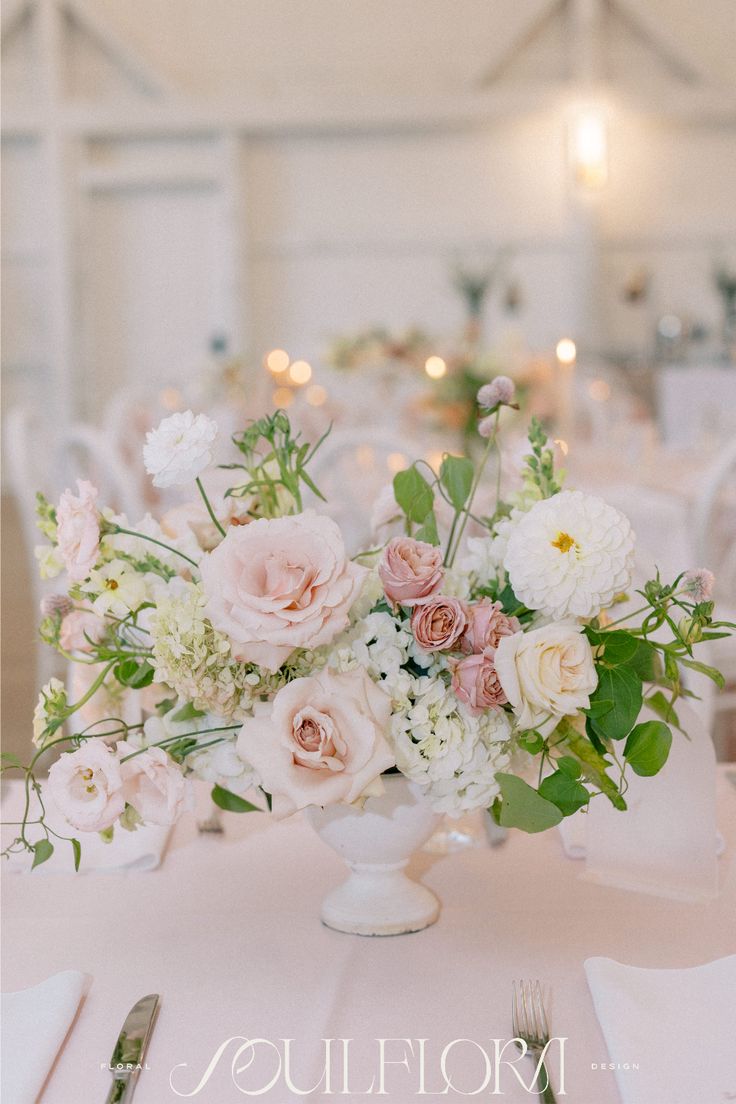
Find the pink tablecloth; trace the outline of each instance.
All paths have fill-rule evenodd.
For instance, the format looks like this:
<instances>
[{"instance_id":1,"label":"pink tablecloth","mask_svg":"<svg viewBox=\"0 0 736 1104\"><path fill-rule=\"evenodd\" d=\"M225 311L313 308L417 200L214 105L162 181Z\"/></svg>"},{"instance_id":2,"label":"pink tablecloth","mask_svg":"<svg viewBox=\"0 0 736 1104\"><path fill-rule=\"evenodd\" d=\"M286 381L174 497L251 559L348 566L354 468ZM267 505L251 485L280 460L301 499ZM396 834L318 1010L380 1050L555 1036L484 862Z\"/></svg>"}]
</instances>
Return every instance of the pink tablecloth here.
<instances>
[{"instance_id":1,"label":"pink tablecloth","mask_svg":"<svg viewBox=\"0 0 736 1104\"><path fill-rule=\"evenodd\" d=\"M387 939L361 939L322 928L318 918L320 897L341 875L341 865L299 818L276 825L259 814L227 817L227 838L198 837L191 821L180 825L161 868L153 873L6 877L4 891L4 989L26 987L61 969L78 969L93 975L92 986L42 1099L48 1104L91 1104L105 1099L110 1075L103 1069L127 1009L144 993L161 992L162 1009L136 1095L136 1104L166 1104L193 1092L216 1049L233 1035L271 1040L283 1059L284 1039L292 1039L294 1083L302 1090L318 1081L323 1064L323 1039L351 1039L349 1093L342 1092L342 1043L333 1043L333 1096L312 1095L309 1099L359 1100L378 1071L376 1039L414 1039L414 1061L386 1066L386 1099L402 1104L418 1099L418 1039L425 1039L426 1093L442 1089L438 1057L447 1044L463 1038L448 1061L452 1071L464 1064L471 1088L482 1080L481 1048L492 1053L492 1039L509 1039L511 980L522 976L542 979L552 988L551 1033L566 1037L566 1100L571 1104L614 1104L619 1100L612 1071L599 1069L608 1059L585 980L582 960L595 954L639 966L683 968L734 952L736 792L720 772L719 822L728 844L721 866L722 896L708 905L681 904L598 886L581 880L582 864L564 858L558 833L535 837L514 833L502 847L417 859L427 881L445 905L438 925L420 934ZM231 1043L210 1081L192 1099L205 1104L227 1104L248 1098L233 1085L229 1061L237 1046ZM262 1043L260 1073L243 1073L240 1084L252 1088L268 1081L277 1064L276 1050ZM535 1100L504 1068L499 1100ZM283 1073L274 1090L257 1098L282 1103L303 1098L284 1087ZM399 1060L407 1047L388 1042L385 1057ZM632 1062L653 1060L644 1038ZM559 1069L553 1060L553 1079L559 1087ZM444 1099L466 1099L451 1091Z\"/></svg>"}]
</instances>

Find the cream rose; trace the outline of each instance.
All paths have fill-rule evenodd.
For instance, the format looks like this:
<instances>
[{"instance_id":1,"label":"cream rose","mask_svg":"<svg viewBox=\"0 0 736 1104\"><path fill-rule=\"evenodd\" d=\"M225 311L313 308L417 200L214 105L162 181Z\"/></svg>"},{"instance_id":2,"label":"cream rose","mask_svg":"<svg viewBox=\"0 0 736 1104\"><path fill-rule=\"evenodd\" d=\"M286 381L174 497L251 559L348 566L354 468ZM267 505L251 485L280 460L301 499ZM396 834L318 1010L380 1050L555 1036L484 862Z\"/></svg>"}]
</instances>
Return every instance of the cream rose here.
<instances>
[{"instance_id":1,"label":"cream rose","mask_svg":"<svg viewBox=\"0 0 736 1104\"><path fill-rule=\"evenodd\" d=\"M545 736L553 730L560 716L573 714L589 706L589 696L598 686L591 647L579 624L572 622L561 622L523 633L502 637L495 652L494 661L500 684L517 717L519 727L523 729L535 728Z\"/></svg>"},{"instance_id":2,"label":"cream rose","mask_svg":"<svg viewBox=\"0 0 736 1104\"><path fill-rule=\"evenodd\" d=\"M144 823L165 826L174 824L184 811L190 811L194 808L193 786L184 776L182 771L161 747L152 747L138 754L139 749L126 742L120 742L117 746L118 755L123 759L129 756L134 756L121 764L124 798L137 812Z\"/></svg>"},{"instance_id":3,"label":"cream rose","mask_svg":"<svg viewBox=\"0 0 736 1104\"><path fill-rule=\"evenodd\" d=\"M87 577L94 566L98 557L100 533L99 514L96 505L98 490L87 480L77 480L79 495L75 497L69 488L62 493L57 510L57 535L58 549L70 578L74 581L82 581Z\"/></svg>"},{"instance_id":4,"label":"cream rose","mask_svg":"<svg viewBox=\"0 0 736 1104\"><path fill-rule=\"evenodd\" d=\"M235 658L256 663L275 672L296 648L312 648L328 643L347 626L349 609L357 597L368 570L348 560L340 530L333 521L310 510L298 515L258 520L246 526L230 529L220 545L204 558L201 565L202 581L207 600L205 611L214 627L228 636Z\"/></svg>"},{"instance_id":5,"label":"cream rose","mask_svg":"<svg viewBox=\"0 0 736 1104\"><path fill-rule=\"evenodd\" d=\"M280 817L310 805L324 806L340 802L351 803L384 771L396 763L386 738L391 710L390 698L361 669L339 674L325 670L318 675L294 680L278 692L269 708L246 720L238 738L237 753L255 769L265 790L273 796L273 812Z\"/></svg>"},{"instance_id":6,"label":"cream rose","mask_svg":"<svg viewBox=\"0 0 736 1104\"><path fill-rule=\"evenodd\" d=\"M49 768L48 787L52 798L61 813L72 826L81 831L101 831L111 826L123 811L125 806L121 768L117 756L100 740L92 739L87 741L76 751L64 754Z\"/></svg>"}]
</instances>

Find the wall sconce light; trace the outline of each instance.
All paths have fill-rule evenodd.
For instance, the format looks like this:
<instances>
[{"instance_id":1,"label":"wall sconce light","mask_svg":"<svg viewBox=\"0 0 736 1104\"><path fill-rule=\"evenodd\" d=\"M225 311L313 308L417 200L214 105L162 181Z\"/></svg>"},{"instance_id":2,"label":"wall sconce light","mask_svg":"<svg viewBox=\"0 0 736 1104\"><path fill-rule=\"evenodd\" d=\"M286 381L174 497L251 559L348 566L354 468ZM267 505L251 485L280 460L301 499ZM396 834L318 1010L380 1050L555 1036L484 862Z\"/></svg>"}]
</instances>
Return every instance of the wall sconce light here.
<instances>
[{"instance_id":1,"label":"wall sconce light","mask_svg":"<svg viewBox=\"0 0 736 1104\"><path fill-rule=\"evenodd\" d=\"M576 113L570 118L568 136L569 158L574 182L587 189L600 189L606 184L608 177L608 136L605 116L599 109L589 108Z\"/></svg>"}]
</instances>

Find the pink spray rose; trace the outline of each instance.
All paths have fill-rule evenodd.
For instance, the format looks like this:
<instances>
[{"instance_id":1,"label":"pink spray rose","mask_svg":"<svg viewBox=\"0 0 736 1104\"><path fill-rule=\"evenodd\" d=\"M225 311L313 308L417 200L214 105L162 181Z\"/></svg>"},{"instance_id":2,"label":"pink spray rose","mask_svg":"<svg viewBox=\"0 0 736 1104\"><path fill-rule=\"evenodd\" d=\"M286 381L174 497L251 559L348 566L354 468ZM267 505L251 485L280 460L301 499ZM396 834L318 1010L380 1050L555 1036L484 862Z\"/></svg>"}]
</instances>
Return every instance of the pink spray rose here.
<instances>
[{"instance_id":1,"label":"pink spray rose","mask_svg":"<svg viewBox=\"0 0 736 1104\"><path fill-rule=\"evenodd\" d=\"M517 618L508 616L504 613L500 602L492 602L489 598L485 598L467 608L467 626L461 643L464 651L478 653L489 647L495 649L503 636L512 635L520 630L521 626Z\"/></svg>"},{"instance_id":2,"label":"pink spray rose","mask_svg":"<svg viewBox=\"0 0 736 1104\"><path fill-rule=\"evenodd\" d=\"M248 525L229 529L225 538L201 563L202 582L207 599L206 612L214 627L229 636L234 658L259 664L275 672L296 648L311 648L328 643L348 624L348 611L358 595L368 570L348 560L342 537L335 522L310 510L301 514L273 519L261 519Z\"/></svg>"},{"instance_id":3,"label":"pink spray rose","mask_svg":"<svg viewBox=\"0 0 736 1104\"><path fill-rule=\"evenodd\" d=\"M424 604L415 606L411 618L411 628L417 644L426 651L450 649L455 645L465 630L467 621L464 605L458 598L435 596Z\"/></svg>"},{"instance_id":4,"label":"pink spray rose","mask_svg":"<svg viewBox=\"0 0 736 1104\"><path fill-rule=\"evenodd\" d=\"M384 771L395 764L395 759L385 737L391 712L391 699L361 669L343 673L333 673L325 669L317 675L294 680L278 692L271 705L245 721L238 739L237 753L255 768L265 790L273 795L273 810L276 816L284 816L309 805L324 806L340 802L352 803Z\"/></svg>"},{"instance_id":5,"label":"pink spray rose","mask_svg":"<svg viewBox=\"0 0 736 1104\"><path fill-rule=\"evenodd\" d=\"M453 671L452 687L459 701L466 705L475 715L489 708L498 709L508 701L500 684L493 660L493 649L487 649L483 652L471 655L458 662Z\"/></svg>"},{"instance_id":6,"label":"pink spray rose","mask_svg":"<svg viewBox=\"0 0 736 1104\"><path fill-rule=\"evenodd\" d=\"M185 778L181 770L162 748L153 746L121 764L124 798L139 814L144 823L165 826L175 823L184 811L190 811L194 808L193 789L191 782ZM117 744L118 755L122 758L135 753L138 749L124 741Z\"/></svg>"},{"instance_id":7,"label":"pink spray rose","mask_svg":"<svg viewBox=\"0 0 736 1104\"><path fill-rule=\"evenodd\" d=\"M390 541L384 551L378 570L387 597L392 603L408 606L414 606L427 602L440 586L443 578L442 553L438 547L406 537L397 537Z\"/></svg>"},{"instance_id":8,"label":"pink spray rose","mask_svg":"<svg viewBox=\"0 0 736 1104\"><path fill-rule=\"evenodd\" d=\"M101 831L111 826L124 810L125 802L121 769L117 756L99 739L90 739L74 752L63 754L50 766L47 785L52 798L59 810L72 826L81 831Z\"/></svg>"},{"instance_id":9,"label":"pink spray rose","mask_svg":"<svg viewBox=\"0 0 736 1104\"><path fill-rule=\"evenodd\" d=\"M57 510L57 537L59 550L69 576L74 581L82 581L87 577L94 566L98 556L100 535L99 514L96 505L98 490L87 480L77 480L79 493L77 497L68 489L62 493Z\"/></svg>"}]
</instances>

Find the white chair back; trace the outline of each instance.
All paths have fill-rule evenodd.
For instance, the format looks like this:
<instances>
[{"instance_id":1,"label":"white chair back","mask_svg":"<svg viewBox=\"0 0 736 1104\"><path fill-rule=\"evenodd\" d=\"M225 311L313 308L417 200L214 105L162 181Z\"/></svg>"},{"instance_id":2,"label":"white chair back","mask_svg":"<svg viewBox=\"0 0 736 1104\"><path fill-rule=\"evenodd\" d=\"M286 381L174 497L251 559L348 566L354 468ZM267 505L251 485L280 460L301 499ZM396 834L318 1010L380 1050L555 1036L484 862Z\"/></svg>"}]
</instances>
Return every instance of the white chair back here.
<instances>
[{"instance_id":1,"label":"white chair back","mask_svg":"<svg viewBox=\"0 0 736 1104\"><path fill-rule=\"evenodd\" d=\"M100 503L126 515L132 523L137 522L146 511L139 492L135 475L119 452L113 441L101 431L91 426L76 422L60 433L56 447L57 468L64 486L74 488L78 478L88 478L100 491Z\"/></svg>"},{"instance_id":2,"label":"white chair back","mask_svg":"<svg viewBox=\"0 0 736 1104\"><path fill-rule=\"evenodd\" d=\"M657 379L657 409L661 435L665 444L674 448L690 448L696 445L728 438L736 431L736 371L732 368L713 366L683 366L668 366L660 370Z\"/></svg>"},{"instance_id":3,"label":"white chair back","mask_svg":"<svg viewBox=\"0 0 736 1104\"><path fill-rule=\"evenodd\" d=\"M736 606L736 433L706 474L693 511L692 525L697 545L697 566L704 566L714 571L717 579L718 594L727 600L732 606Z\"/></svg>"}]
</instances>

